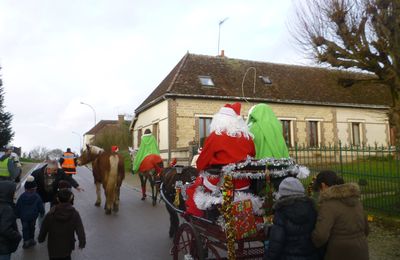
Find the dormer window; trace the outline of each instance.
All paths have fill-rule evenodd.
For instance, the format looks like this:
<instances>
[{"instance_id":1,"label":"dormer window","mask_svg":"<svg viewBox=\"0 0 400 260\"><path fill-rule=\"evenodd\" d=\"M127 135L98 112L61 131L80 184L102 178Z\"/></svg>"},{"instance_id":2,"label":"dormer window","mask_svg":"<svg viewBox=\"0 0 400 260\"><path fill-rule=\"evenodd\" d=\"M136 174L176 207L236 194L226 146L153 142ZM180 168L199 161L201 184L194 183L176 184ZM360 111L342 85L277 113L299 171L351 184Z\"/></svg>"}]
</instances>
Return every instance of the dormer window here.
<instances>
[{"instance_id":1,"label":"dormer window","mask_svg":"<svg viewBox=\"0 0 400 260\"><path fill-rule=\"evenodd\" d=\"M259 76L259 77L264 84L266 85L270 85L272 84L272 80L267 76Z\"/></svg>"},{"instance_id":2,"label":"dormer window","mask_svg":"<svg viewBox=\"0 0 400 260\"><path fill-rule=\"evenodd\" d=\"M199 76L199 79L202 86L210 87L214 87L215 86L210 76Z\"/></svg>"}]
</instances>

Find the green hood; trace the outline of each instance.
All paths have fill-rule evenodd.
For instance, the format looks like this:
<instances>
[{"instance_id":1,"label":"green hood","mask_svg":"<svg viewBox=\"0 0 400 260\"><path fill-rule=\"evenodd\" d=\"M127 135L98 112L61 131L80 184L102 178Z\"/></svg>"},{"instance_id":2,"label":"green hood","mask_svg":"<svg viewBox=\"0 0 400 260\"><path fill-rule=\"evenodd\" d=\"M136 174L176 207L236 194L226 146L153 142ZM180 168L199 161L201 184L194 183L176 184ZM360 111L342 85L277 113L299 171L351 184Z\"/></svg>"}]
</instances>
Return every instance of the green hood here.
<instances>
[{"instance_id":1,"label":"green hood","mask_svg":"<svg viewBox=\"0 0 400 260\"><path fill-rule=\"evenodd\" d=\"M153 135L149 134L147 135L143 135L141 139L141 143L138 151L135 157L133 167L133 171L136 173L139 169L141 163L145 157L151 154L160 154L155 137Z\"/></svg>"},{"instance_id":2,"label":"green hood","mask_svg":"<svg viewBox=\"0 0 400 260\"><path fill-rule=\"evenodd\" d=\"M289 158L289 153L283 136L282 125L280 121L276 117L273 111L268 105L264 104L258 104L250 109L248 119L248 123L250 131L254 136L254 142L256 150L256 159L260 159L268 157L281 158Z\"/></svg>"}]
</instances>

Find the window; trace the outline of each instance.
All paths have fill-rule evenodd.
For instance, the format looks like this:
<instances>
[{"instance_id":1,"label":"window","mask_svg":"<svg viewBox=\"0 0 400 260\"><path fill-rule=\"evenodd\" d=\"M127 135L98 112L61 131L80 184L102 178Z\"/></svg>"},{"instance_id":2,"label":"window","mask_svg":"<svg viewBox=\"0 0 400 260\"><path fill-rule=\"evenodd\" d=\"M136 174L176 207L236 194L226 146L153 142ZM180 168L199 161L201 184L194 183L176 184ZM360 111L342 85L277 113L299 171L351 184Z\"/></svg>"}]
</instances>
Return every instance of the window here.
<instances>
[{"instance_id":1,"label":"window","mask_svg":"<svg viewBox=\"0 0 400 260\"><path fill-rule=\"evenodd\" d=\"M291 121L289 120L281 120L283 132L283 136L287 147L292 147L291 128Z\"/></svg>"},{"instance_id":2,"label":"window","mask_svg":"<svg viewBox=\"0 0 400 260\"><path fill-rule=\"evenodd\" d=\"M311 147L318 147L319 143L318 126L319 121L308 121L308 145Z\"/></svg>"},{"instance_id":3,"label":"window","mask_svg":"<svg viewBox=\"0 0 400 260\"><path fill-rule=\"evenodd\" d=\"M139 148L141 141L142 133L142 129L138 129L137 136L137 148Z\"/></svg>"},{"instance_id":4,"label":"window","mask_svg":"<svg viewBox=\"0 0 400 260\"><path fill-rule=\"evenodd\" d=\"M360 146L361 144L360 125L361 124L357 122L353 122L352 124L351 122L352 136L352 145L355 146Z\"/></svg>"},{"instance_id":5,"label":"window","mask_svg":"<svg viewBox=\"0 0 400 260\"><path fill-rule=\"evenodd\" d=\"M200 147L203 147L204 143L204 142L206 138L210 133L210 126L212 118L199 118L199 141Z\"/></svg>"},{"instance_id":6,"label":"window","mask_svg":"<svg viewBox=\"0 0 400 260\"><path fill-rule=\"evenodd\" d=\"M199 79L202 86L213 87L214 85L214 84L210 76L199 76Z\"/></svg>"},{"instance_id":7,"label":"window","mask_svg":"<svg viewBox=\"0 0 400 260\"><path fill-rule=\"evenodd\" d=\"M159 125L158 123L154 123L152 129L152 133L155 138L157 142L158 147L159 145Z\"/></svg>"}]
</instances>

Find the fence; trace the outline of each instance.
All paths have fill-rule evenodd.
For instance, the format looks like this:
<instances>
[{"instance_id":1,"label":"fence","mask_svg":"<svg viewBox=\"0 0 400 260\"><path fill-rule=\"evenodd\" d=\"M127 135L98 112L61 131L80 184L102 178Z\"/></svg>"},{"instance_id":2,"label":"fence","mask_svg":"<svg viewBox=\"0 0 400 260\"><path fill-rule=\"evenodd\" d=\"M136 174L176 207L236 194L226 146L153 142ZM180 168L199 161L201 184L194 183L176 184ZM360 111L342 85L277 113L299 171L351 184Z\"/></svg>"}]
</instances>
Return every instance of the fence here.
<instances>
[{"instance_id":1,"label":"fence","mask_svg":"<svg viewBox=\"0 0 400 260\"><path fill-rule=\"evenodd\" d=\"M314 176L320 171L326 169L334 170L342 176L346 182L355 182L359 184L361 189L362 195L361 197L365 208L384 212L396 215L400 215L400 147L366 147L344 146L340 145L329 146L314 148L302 146L296 146L290 149L291 157L295 159L297 163L308 166L311 172L310 177L304 181L306 185L311 181L312 176Z\"/></svg>"}]
</instances>

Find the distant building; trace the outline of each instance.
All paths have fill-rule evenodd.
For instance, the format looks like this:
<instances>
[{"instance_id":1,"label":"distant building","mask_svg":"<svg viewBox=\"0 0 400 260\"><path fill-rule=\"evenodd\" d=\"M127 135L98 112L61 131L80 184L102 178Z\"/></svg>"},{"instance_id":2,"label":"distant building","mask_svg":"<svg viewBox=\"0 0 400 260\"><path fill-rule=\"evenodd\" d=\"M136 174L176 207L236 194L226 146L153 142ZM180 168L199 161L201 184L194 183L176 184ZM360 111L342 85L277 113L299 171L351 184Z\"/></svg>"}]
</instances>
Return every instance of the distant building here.
<instances>
[{"instance_id":1,"label":"distant building","mask_svg":"<svg viewBox=\"0 0 400 260\"><path fill-rule=\"evenodd\" d=\"M130 122L129 120L125 120L125 116L123 115L118 115L118 120L103 120L99 121L96 125L83 135L84 139L84 146L86 146L86 144L93 144L93 140L94 141L96 136L108 130L117 128L121 125L124 124L128 126L129 126Z\"/></svg>"},{"instance_id":2,"label":"distant building","mask_svg":"<svg viewBox=\"0 0 400 260\"><path fill-rule=\"evenodd\" d=\"M314 147L339 143L359 146L368 145L391 145L394 141L390 134L394 132L389 128L387 112L391 102L391 97L388 89L379 85L369 83L357 84L346 88L353 79L368 78L370 74L347 72L322 68L280 64L236 59L219 56L198 55L187 53L165 78L135 111L135 117L132 121L131 126L134 147L137 148L145 129L151 129L159 144L162 156L166 160L175 157L182 163L188 163L197 147L202 145L209 132L209 125L213 115L226 103L239 101L242 105L242 115L246 117L250 107L258 103L268 103L283 124L283 134L288 146L299 144ZM247 71L243 90L242 82Z\"/></svg>"}]
</instances>

